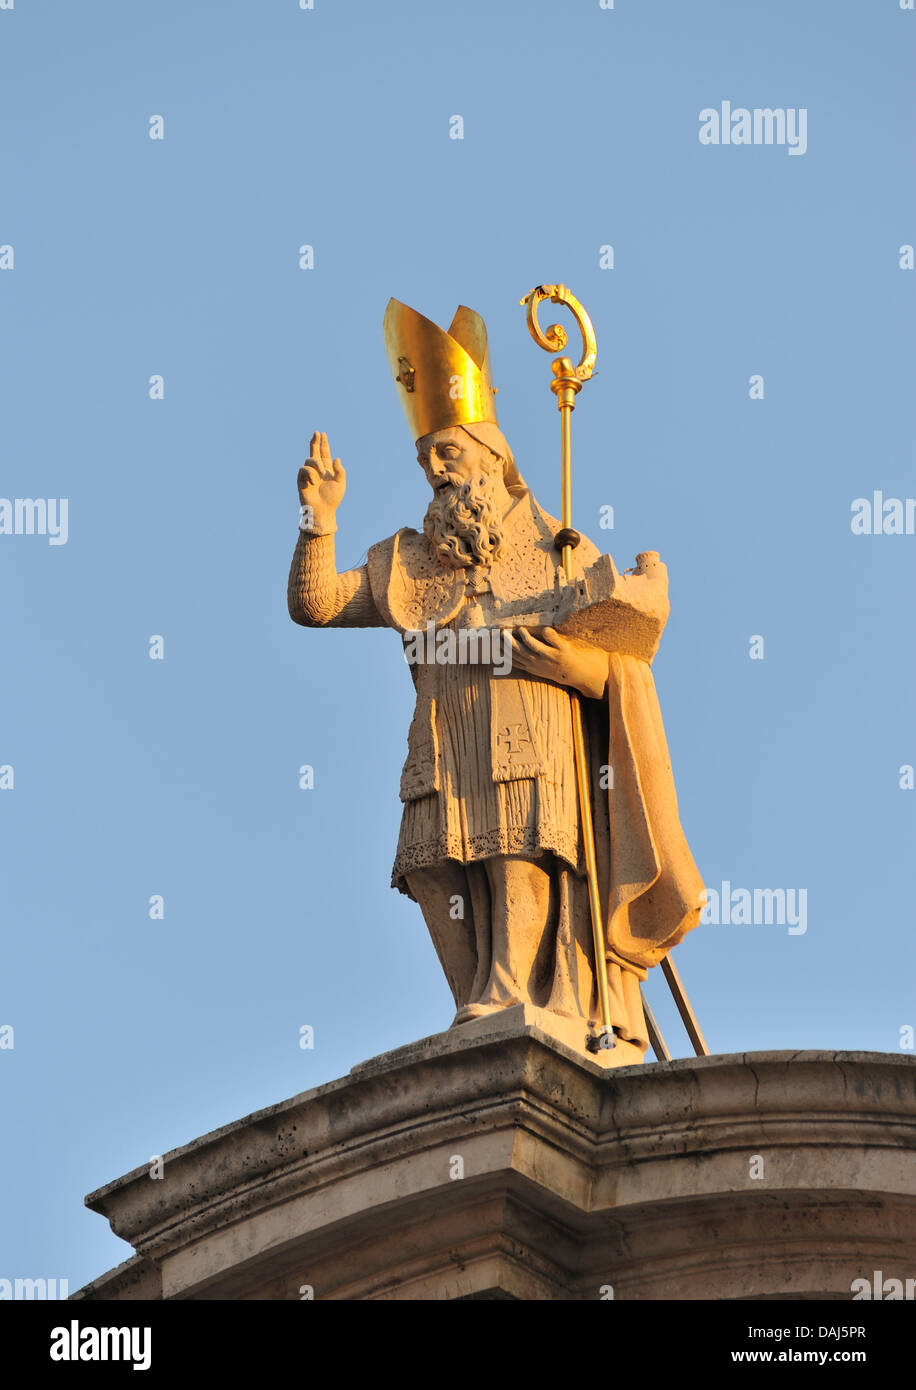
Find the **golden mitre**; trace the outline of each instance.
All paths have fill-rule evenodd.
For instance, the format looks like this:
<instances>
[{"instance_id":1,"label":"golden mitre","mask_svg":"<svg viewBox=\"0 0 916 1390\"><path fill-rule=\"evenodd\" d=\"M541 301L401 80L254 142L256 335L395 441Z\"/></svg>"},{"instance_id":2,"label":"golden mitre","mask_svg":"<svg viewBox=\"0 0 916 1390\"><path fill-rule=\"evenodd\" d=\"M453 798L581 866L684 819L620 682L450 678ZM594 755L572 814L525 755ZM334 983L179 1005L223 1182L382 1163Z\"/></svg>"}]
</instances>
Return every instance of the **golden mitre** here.
<instances>
[{"instance_id":1,"label":"golden mitre","mask_svg":"<svg viewBox=\"0 0 916 1390\"><path fill-rule=\"evenodd\" d=\"M385 347L413 440L444 428L482 422L498 424L493 396L497 393L491 381L486 325L480 315L465 306L459 306L447 332L408 306L393 298L388 303L384 320Z\"/></svg>"}]
</instances>

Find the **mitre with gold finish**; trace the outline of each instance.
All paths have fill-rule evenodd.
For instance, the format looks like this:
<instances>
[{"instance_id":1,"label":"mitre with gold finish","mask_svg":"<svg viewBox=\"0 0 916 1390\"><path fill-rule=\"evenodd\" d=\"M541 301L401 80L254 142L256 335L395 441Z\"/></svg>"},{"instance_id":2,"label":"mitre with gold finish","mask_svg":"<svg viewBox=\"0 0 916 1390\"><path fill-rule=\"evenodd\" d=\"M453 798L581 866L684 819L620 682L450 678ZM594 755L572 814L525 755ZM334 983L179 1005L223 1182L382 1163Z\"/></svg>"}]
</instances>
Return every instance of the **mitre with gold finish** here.
<instances>
[{"instance_id":1,"label":"mitre with gold finish","mask_svg":"<svg viewBox=\"0 0 916 1390\"><path fill-rule=\"evenodd\" d=\"M447 331L393 297L388 303L384 320L384 333L386 353L398 386L398 392L414 440L444 428L484 422L498 425L494 399L496 388L492 386L486 325L480 315L465 306L459 306Z\"/></svg>"}]
</instances>

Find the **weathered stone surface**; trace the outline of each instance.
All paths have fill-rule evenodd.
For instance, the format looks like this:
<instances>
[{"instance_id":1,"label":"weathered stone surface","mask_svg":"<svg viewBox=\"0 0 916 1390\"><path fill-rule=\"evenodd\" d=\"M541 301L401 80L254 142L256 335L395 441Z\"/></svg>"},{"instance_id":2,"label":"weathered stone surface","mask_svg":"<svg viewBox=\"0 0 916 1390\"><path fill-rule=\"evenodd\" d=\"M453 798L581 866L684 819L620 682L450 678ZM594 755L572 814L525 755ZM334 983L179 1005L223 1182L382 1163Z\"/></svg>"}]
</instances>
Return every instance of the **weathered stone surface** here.
<instances>
[{"instance_id":1,"label":"weathered stone surface","mask_svg":"<svg viewBox=\"0 0 916 1390\"><path fill-rule=\"evenodd\" d=\"M893 1054L822 1052L740 1054L605 1070L528 1024L479 1021L476 1035L455 1029L361 1064L347 1076L230 1124L166 1156L164 1180L151 1180L144 1166L86 1198L136 1250L137 1256L74 1296L95 1299L169 1298L298 1299L309 1285L318 1299L598 1299L612 1285L615 1299L811 1297L849 1299L852 1280L879 1270L900 1280L916 1275L916 1058Z\"/></svg>"}]
</instances>

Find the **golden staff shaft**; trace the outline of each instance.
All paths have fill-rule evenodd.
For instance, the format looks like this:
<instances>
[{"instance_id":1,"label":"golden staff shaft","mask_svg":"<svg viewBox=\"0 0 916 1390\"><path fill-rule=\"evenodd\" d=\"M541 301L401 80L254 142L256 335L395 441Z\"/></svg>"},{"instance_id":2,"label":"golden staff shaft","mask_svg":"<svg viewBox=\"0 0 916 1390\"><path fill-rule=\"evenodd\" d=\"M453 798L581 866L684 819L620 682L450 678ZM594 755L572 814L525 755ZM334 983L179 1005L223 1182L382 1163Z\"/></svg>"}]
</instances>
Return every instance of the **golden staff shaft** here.
<instances>
[{"instance_id":1,"label":"golden staff shaft","mask_svg":"<svg viewBox=\"0 0 916 1390\"><path fill-rule=\"evenodd\" d=\"M528 305L528 325L533 337L545 350L554 351L566 345L566 334L560 325L553 325L543 333L537 321L537 304L545 298L566 304L573 312L583 336L583 356L577 368L567 356L556 359L552 365L551 389L556 396L561 419L561 530L556 539L561 548L562 562L567 579L572 582L574 575L572 553L580 538L572 528L571 455L571 416L580 386L591 374L596 354L594 331L585 310L564 286L538 286L521 302ZM613 1047L614 1035L611 1020L603 921L598 883L594 830L581 703L577 692L570 692L576 777L588 888L596 983L601 1024L599 1042Z\"/></svg>"},{"instance_id":2,"label":"golden staff shaft","mask_svg":"<svg viewBox=\"0 0 916 1390\"><path fill-rule=\"evenodd\" d=\"M558 394L558 405L561 415L561 523L564 530L572 527L571 443L571 415L575 405L572 399L566 407ZM564 567L568 579L572 581L572 544L564 547L562 552Z\"/></svg>"},{"instance_id":3,"label":"golden staff shaft","mask_svg":"<svg viewBox=\"0 0 916 1390\"><path fill-rule=\"evenodd\" d=\"M560 549L567 581L573 579L572 552L581 537L571 526L571 416L577 392L593 372L597 349L593 326L582 305L564 285L539 285L520 302L527 307L527 323L533 339L547 351L563 351L568 337L559 323L542 330L537 319L537 305L543 300L564 304L572 311L583 338L583 355L575 368L570 358L561 356L553 361L551 389L556 396L561 416L561 506L562 528L555 540ZM598 999L602 1023L599 1045L613 1045L613 1031L610 1014L604 932L598 884L595 845L581 704L577 693L571 692L572 715L577 787L586 863ZM697 1055L709 1055L706 1043L673 961L665 956L661 967ZM646 1003L645 1008L649 1029L657 1034L659 1045L652 1043L659 1060L670 1058Z\"/></svg>"},{"instance_id":4,"label":"golden staff shaft","mask_svg":"<svg viewBox=\"0 0 916 1390\"><path fill-rule=\"evenodd\" d=\"M604 1034L613 1037L604 940L605 933L598 886L596 853L581 702L577 693L570 691L576 775L586 868L599 1010ZM567 405L558 401L561 417L562 463L562 492L561 519L564 530L571 529L571 415L574 405L571 399ZM562 559L567 579L573 580L573 545L567 544L562 547Z\"/></svg>"}]
</instances>

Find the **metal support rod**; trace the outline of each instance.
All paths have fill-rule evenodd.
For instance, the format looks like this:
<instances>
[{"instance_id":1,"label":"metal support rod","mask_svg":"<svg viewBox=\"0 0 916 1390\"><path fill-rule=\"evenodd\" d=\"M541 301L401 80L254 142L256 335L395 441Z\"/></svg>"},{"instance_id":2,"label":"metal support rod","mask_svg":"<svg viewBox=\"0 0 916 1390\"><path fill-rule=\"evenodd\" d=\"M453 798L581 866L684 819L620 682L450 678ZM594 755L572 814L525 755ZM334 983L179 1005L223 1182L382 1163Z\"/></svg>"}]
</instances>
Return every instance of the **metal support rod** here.
<instances>
[{"instance_id":1,"label":"metal support rod","mask_svg":"<svg viewBox=\"0 0 916 1390\"><path fill-rule=\"evenodd\" d=\"M668 1062L672 1060L658 1025L644 992L640 986L640 995L647 1028L649 1041L657 1060L661 1062Z\"/></svg>"},{"instance_id":2,"label":"metal support rod","mask_svg":"<svg viewBox=\"0 0 916 1390\"><path fill-rule=\"evenodd\" d=\"M677 970L670 957L666 955L661 962L661 966L684 1025L697 1056L709 1056L709 1051L696 1017L685 991Z\"/></svg>"}]
</instances>

